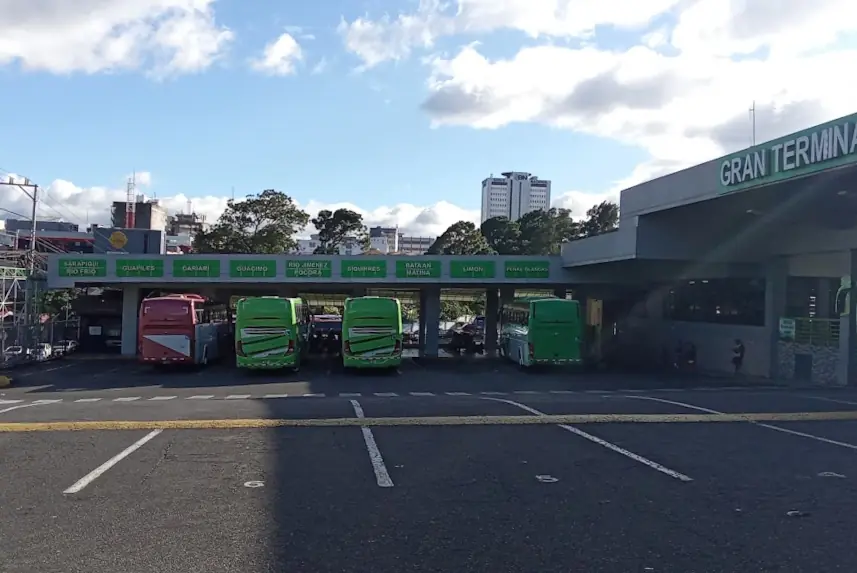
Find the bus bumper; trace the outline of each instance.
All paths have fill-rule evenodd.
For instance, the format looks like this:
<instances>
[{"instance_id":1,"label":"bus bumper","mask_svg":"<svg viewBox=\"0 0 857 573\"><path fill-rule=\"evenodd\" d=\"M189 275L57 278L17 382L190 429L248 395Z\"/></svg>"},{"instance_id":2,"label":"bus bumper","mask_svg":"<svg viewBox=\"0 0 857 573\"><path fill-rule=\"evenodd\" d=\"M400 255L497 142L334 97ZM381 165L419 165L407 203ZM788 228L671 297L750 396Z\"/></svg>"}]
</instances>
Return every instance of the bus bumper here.
<instances>
[{"instance_id":1,"label":"bus bumper","mask_svg":"<svg viewBox=\"0 0 857 573\"><path fill-rule=\"evenodd\" d=\"M362 357L350 355L343 355L343 364L345 367L362 368L392 368L400 365L402 361L402 356L398 355L378 357Z\"/></svg>"},{"instance_id":2,"label":"bus bumper","mask_svg":"<svg viewBox=\"0 0 857 573\"><path fill-rule=\"evenodd\" d=\"M578 365L583 363L583 359L531 359L530 363L536 365Z\"/></svg>"},{"instance_id":3,"label":"bus bumper","mask_svg":"<svg viewBox=\"0 0 857 573\"><path fill-rule=\"evenodd\" d=\"M293 368L297 366L297 360L294 358L283 358L275 360L257 360L237 358L236 365L238 368L242 368L254 370L274 370L284 368Z\"/></svg>"}]
</instances>

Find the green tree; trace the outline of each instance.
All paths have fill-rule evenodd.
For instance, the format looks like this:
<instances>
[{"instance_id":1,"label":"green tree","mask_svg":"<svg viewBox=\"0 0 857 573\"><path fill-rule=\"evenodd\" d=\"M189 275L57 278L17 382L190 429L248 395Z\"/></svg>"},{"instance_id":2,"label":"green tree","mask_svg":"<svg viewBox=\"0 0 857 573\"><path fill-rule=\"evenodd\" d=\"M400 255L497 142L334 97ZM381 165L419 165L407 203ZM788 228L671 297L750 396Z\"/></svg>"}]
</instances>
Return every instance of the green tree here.
<instances>
[{"instance_id":1,"label":"green tree","mask_svg":"<svg viewBox=\"0 0 857 573\"><path fill-rule=\"evenodd\" d=\"M590 237L614 230L618 228L619 214L619 207L615 202L609 201L604 201L594 206L587 211L586 218L581 225L581 235L584 237Z\"/></svg>"},{"instance_id":2,"label":"green tree","mask_svg":"<svg viewBox=\"0 0 857 573\"><path fill-rule=\"evenodd\" d=\"M418 319L419 311L419 305L415 303L411 302L402 302L402 315L404 320L412 321L416 321Z\"/></svg>"},{"instance_id":3,"label":"green tree","mask_svg":"<svg viewBox=\"0 0 857 573\"><path fill-rule=\"evenodd\" d=\"M440 317L441 321L454 321L460 317L470 314L468 306L462 302L456 301L441 301L440 310Z\"/></svg>"},{"instance_id":4,"label":"green tree","mask_svg":"<svg viewBox=\"0 0 857 573\"><path fill-rule=\"evenodd\" d=\"M485 238L489 246L500 255L510 255L521 254L523 246L522 243L521 228L518 222L509 220L507 217L500 216L491 218L482 223L480 231Z\"/></svg>"},{"instance_id":5,"label":"green tree","mask_svg":"<svg viewBox=\"0 0 857 573\"><path fill-rule=\"evenodd\" d=\"M279 191L268 189L255 196L249 195L242 201L228 201L226 209L212 228L197 234L194 240L194 252L202 253L277 254L294 250L297 245L294 236L308 224L309 218L308 214L300 209L291 197Z\"/></svg>"},{"instance_id":6,"label":"green tree","mask_svg":"<svg viewBox=\"0 0 857 573\"><path fill-rule=\"evenodd\" d=\"M81 289L56 289L52 290L46 290L40 293L37 304L38 312L41 313L64 317L67 313L71 314L72 303L81 293Z\"/></svg>"},{"instance_id":7,"label":"green tree","mask_svg":"<svg viewBox=\"0 0 857 573\"><path fill-rule=\"evenodd\" d=\"M485 238L472 222L466 221L460 221L450 226L428 249L427 254L436 255L482 255L495 254L488 244Z\"/></svg>"},{"instance_id":8,"label":"green tree","mask_svg":"<svg viewBox=\"0 0 857 573\"><path fill-rule=\"evenodd\" d=\"M311 221L318 231L318 238L320 245L316 250L316 254L338 254L340 246L344 245L349 239L356 240L361 246L364 252L368 250L370 244L368 231L363 221L362 215L354 211L342 208L335 211L325 210L320 211Z\"/></svg>"},{"instance_id":9,"label":"green tree","mask_svg":"<svg viewBox=\"0 0 857 573\"><path fill-rule=\"evenodd\" d=\"M530 255L544 255L559 254L562 242L577 239L580 235L580 224L572 219L570 209L552 208L546 211L535 211L527 213L519 219L520 237L521 244L519 253Z\"/></svg>"}]
</instances>

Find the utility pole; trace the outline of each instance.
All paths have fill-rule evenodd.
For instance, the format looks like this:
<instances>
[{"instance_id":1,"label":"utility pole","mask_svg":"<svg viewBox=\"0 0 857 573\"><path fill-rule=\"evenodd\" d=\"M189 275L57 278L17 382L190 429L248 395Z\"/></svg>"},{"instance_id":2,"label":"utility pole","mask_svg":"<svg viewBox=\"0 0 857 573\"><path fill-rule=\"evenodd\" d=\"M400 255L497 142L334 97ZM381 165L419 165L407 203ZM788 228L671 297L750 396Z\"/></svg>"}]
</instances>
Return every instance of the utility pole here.
<instances>
[{"instance_id":1,"label":"utility pole","mask_svg":"<svg viewBox=\"0 0 857 573\"><path fill-rule=\"evenodd\" d=\"M751 122L751 146L756 146L756 110L755 101L753 101L750 109L749 110Z\"/></svg>"}]
</instances>

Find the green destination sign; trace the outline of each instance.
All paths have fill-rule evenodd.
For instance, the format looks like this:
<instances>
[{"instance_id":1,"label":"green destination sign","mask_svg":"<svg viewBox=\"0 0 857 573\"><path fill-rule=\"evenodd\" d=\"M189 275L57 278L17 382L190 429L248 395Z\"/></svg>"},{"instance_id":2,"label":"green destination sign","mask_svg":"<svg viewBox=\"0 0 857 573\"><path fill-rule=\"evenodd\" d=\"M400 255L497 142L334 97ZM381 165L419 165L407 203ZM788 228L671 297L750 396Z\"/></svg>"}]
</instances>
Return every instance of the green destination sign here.
<instances>
[{"instance_id":1,"label":"green destination sign","mask_svg":"<svg viewBox=\"0 0 857 573\"><path fill-rule=\"evenodd\" d=\"M857 162L857 114L846 117L801 131L723 158L720 163L718 173L721 192L726 193L823 171L827 169Z\"/></svg>"},{"instance_id":2,"label":"green destination sign","mask_svg":"<svg viewBox=\"0 0 857 573\"><path fill-rule=\"evenodd\" d=\"M312 260L292 259L286 261L286 276L293 278L332 278L332 264L331 260Z\"/></svg>"},{"instance_id":3,"label":"green destination sign","mask_svg":"<svg viewBox=\"0 0 857 573\"><path fill-rule=\"evenodd\" d=\"M107 271L106 259L94 259L77 258L73 259L59 259L59 277L106 277Z\"/></svg>"},{"instance_id":4,"label":"green destination sign","mask_svg":"<svg viewBox=\"0 0 857 573\"><path fill-rule=\"evenodd\" d=\"M241 259L229 261L229 274L230 278L276 278L276 260Z\"/></svg>"},{"instance_id":5,"label":"green destination sign","mask_svg":"<svg viewBox=\"0 0 857 573\"><path fill-rule=\"evenodd\" d=\"M173 260L173 276L179 278L219 278L221 271L221 265L219 260L214 259L212 260Z\"/></svg>"},{"instance_id":6,"label":"green destination sign","mask_svg":"<svg viewBox=\"0 0 857 573\"><path fill-rule=\"evenodd\" d=\"M496 274L496 263L493 261L459 261L455 260L450 262L450 277L453 278L475 279L480 278L494 278Z\"/></svg>"},{"instance_id":7,"label":"green destination sign","mask_svg":"<svg viewBox=\"0 0 857 573\"><path fill-rule=\"evenodd\" d=\"M383 260L379 261L341 261L341 278L386 278L387 274L387 262Z\"/></svg>"},{"instance_id":8,"label":"green destination sign","mask_svg":"<svg viewBox=\"0 0 857 573\"><path fill-rule=\"evenodd\" d=\"M115 259L116 269L116 276L120 278L139 277L144 277L155 278L164 276L164 263L163 259L147 259L143 260L133 259Z\"/></svg>"},{"instance_id":9,"label":"green destination sign","mask_svg":"<svg viewBox=\"0 0 857 573\"><path fill-rule=\"evenodd\" d=\"M437 260L433 260L425 261L417 259L415 260L396 260L396 278L441 278L441 262Z\"/></svg>"},{"instance_id":10,"label":"green destination sign","mask_svg":"<svg viewBox=\"0 0 857 573\"><path fill-rule=\"evenodd\" d=\"M507 261L505 264L505 278L518 279L545 279L550 277L550 265L549 261Z\"/></svg>"}]
</instances>

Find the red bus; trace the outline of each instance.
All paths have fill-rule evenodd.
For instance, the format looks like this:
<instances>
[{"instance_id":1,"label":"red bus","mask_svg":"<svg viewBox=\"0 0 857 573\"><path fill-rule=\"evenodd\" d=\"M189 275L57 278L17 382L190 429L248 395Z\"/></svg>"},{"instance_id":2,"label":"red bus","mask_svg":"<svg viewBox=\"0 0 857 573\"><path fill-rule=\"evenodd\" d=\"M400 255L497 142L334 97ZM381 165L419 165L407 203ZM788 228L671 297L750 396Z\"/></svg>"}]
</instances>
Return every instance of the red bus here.
<instances>
[{"instance_id":1,"label":"red bus","mask_svg":"<svg viewBox=\"0 0 857 573\"><path fill-rule=\"evenodd\" d=\"M193 294L173 294L169 295L144 299L140 308L138 330L138 358L142 363L179 365L184 364L204 364L221 357L225 350L231 343L229 328L230 323L228 305L209 305L204 297Z\"/></svg>"}]
</instances>

